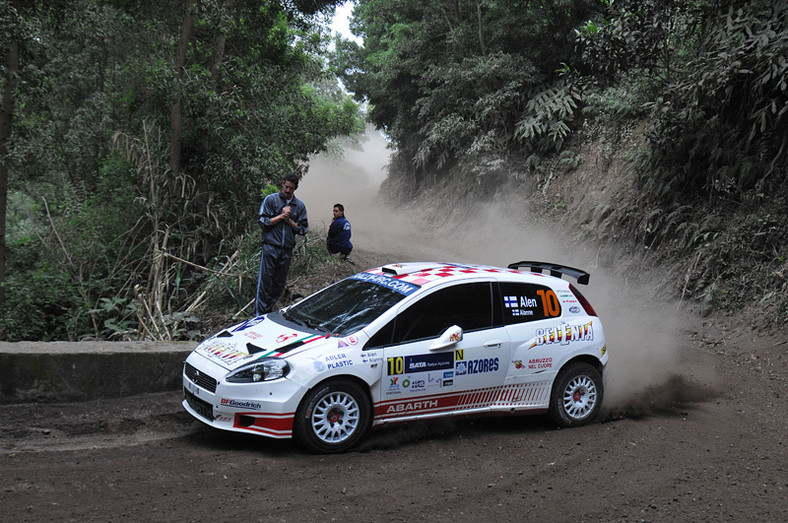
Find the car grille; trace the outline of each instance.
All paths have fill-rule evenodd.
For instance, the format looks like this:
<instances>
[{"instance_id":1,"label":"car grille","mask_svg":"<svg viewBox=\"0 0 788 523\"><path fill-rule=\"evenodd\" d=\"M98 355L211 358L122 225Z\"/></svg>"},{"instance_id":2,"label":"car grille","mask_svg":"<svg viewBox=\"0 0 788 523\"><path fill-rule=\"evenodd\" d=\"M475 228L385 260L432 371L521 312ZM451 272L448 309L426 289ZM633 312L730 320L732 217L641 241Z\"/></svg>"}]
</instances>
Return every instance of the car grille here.
<instances>
[{"instance_id":1,"label":"car grille","mask_svg":"<svg viewBox=\"0 0 788 523\"><path fill-rule=\"evenodd\" d=\"M188 379L202 388L212 393L216 393L217 382L215 379L206 374L199 371L194 367L188 363L184 363L184 373Z\"/></svg>"},{"instance_id":2,"label":"car grille","mask_svg":"<svg viewBox=\"0 0 788 523\"><path fill-rule=\"evenodd\" d=\"M184 395L188 404L196 413L210 421L213 421L213 412L212 405L198 398L188 390L184 389Z\"/></svg>"}]
</instances>

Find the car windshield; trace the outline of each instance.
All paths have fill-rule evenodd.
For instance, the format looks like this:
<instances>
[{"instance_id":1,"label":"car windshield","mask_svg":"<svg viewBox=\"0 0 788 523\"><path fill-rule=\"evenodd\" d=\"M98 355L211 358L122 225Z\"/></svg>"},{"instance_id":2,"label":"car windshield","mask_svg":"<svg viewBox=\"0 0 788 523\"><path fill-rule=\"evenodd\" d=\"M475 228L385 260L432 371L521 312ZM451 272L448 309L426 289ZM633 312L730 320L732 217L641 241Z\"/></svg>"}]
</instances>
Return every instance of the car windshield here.
<instances>
[{"instance_id":1,"label":"car windshield","mask_svg":"<svg viewBox=\"0 0 788 523\"><path fill-rule=\"evenodd\" d=\"M283 312L283 316L291 321L319 331L345 337L363 328L406 296L385 286L370 282L356 279L345 279L302 301Z\"/></svg>"}]
</instances>

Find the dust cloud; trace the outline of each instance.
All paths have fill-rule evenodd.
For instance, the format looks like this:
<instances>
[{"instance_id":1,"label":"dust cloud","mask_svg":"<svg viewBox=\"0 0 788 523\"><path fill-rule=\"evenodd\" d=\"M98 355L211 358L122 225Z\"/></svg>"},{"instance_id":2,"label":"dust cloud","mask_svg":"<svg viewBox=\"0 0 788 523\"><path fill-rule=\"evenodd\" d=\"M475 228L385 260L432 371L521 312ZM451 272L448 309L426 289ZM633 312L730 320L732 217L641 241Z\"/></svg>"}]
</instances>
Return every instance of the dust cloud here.
<instances>
[{"instance_id":1,"label":"dust cloud","mask_svg":"<svg viewBox=\"0 0 788 523\"><path fill-rule=\"evenodd\" d=\"M575 241L575 232L539 222L530 215L525 195L497 195L492 199L448 211L441 194L432 195L432 202L440 202L442 208L429 218L410 207L399 209L386 205L377 192L385 176L390 153L386 140L376 132L368 132L368 138L359 148L347 149L342 160L316 156L298 190L298 196L307 203L311 228L325 230L330 223L333 203L342 203L353 228L354 247L389 256L392 261L435 261L488 264L498 266L524 260L548 261L581 268L591 273L590 285L578 287L592 304L603 322L610 356L606 375L604 408L608 413L658 411L670 405L647 405L655 402L676 401L676 396L665 392L665 388L672 388L686 363L679 348L681 317L677 305L660 298L658 279L635 266L622 267L617 253Z\"/></svg>"}]
</instances>

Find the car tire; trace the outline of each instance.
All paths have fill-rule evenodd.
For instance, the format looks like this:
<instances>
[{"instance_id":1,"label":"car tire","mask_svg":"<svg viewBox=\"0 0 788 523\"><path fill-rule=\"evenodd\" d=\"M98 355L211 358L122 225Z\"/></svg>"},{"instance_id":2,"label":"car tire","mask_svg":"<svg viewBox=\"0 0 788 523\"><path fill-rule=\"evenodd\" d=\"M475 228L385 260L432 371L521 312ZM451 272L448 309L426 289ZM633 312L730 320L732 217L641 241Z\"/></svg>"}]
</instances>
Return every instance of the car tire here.
<instances>
[{"instance_id":1,"label":"car tire","mask_svg":"<svg viewBox=\"0 0 788 523\"><path fill-rule=\"evenodd\" d=\"M601 408L603 397L603 384L601 374L592 365L582 362L575 362L562 369L555 380L552 390L550 401L549 414L553 421L562 427L575 427L585 425L595 420Z\"/></svg>"},{"instance_id":2,"label":"car tire","mask_svg":"<svg viewBox=\"0 0 788 523\"><path fill-rule=\"evenodd\" d=\"M294 426L295 434L300 443L310 451L320 453L333 453L346 451L354 446L363 437L370 425L371 415L371 408L368 396L362 387L349 380L337 380L322 384L309 391L302 401L297 411Z\"/></svg>"}]
</instances>

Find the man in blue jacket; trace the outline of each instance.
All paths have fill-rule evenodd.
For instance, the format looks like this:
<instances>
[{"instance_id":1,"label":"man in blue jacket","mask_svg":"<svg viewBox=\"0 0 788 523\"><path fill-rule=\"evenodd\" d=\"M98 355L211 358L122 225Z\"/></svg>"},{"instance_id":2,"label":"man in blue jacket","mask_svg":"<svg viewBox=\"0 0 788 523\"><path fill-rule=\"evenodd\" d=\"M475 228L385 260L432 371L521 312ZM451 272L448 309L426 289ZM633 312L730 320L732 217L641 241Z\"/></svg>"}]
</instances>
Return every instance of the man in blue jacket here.
<instances>
[{"instance_id":1,"label":"man in blue jacket","mask_svg":"<svg viewBox=\"0 0 788 523\"><path fill-rule=\"evenodd\" d=\"M283 291L292 259L292 251L296 241L296 234L305 235L308 230L307 212L304 203L295 197L294 192L298 188L299 180L295 174L289 174L283 179L281 192L266 196L261 205L259 212L259 221L262 231L262 249L255 304L255 315L258 316L270 312Z\"/></svg>"},{"instance_id":2,"label":"man in blue jacket","mask_svg":"<svg viewBox=\"0 0 788 523\"><path fill-rule=\"evenodd\" d=\"M333 206L333 219L328 231L327 242L327 249L330 254L339 254L344 259L348 259L353 247L350 241L351 235L351 225L344 215L344 206L338 203Z\"/></svg>"}]
</instances>

